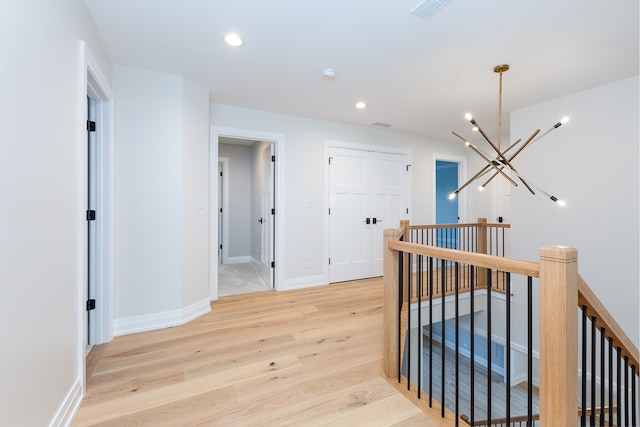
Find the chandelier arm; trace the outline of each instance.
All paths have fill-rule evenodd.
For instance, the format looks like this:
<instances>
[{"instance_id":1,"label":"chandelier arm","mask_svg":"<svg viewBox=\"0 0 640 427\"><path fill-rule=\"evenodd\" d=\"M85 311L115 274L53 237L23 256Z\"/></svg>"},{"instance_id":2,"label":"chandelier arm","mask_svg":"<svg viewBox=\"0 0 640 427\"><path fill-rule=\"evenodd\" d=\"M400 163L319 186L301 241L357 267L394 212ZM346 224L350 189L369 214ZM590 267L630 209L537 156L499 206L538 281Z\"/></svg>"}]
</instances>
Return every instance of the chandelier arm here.
<instances>
[{"instance_id":1,"label":"chandelier arm","mask_svg":"<svg viewBox=\"0 0 640 427\"><path fill-rule=\"evenodd\" d=\"M533 143L541 139L548 134L562 125L562 121L557 123L549 129L530 142Z\"/></svg>"},{"instance_id":2,"label":"chandelier arm","mask_svg":"<svg viewBox=\"0 0 640 427\"><path fill-rule=\"evenodd\" d=\"M464 184L453 192L457 194L469 185L474 181L486 174L490 169L490 165L485 165L484 167ZM497 176L497 171L496 174Z\"/></svg>"},{"instance_id":3,"label":"chandelier arm","mask_svg":"<svg viewBox=\"0 0 640 427\"><path fill-rule=\"evenodd\" d=\"M491 158L483 152L473 144L469 142L468 146L484 159L488 164L490 166L494 168L499 173L507 179L512 185L517 186L517 183L513 180L500 169L498 161Z\"/></svg>"},{"instance_id":4,"label":"chandelier arm","mask_svg":"<svg viewBox=\"0 0 640 427\"><path fill-rule=\"evenodd\" d=\"M518 175L517 175L519 179L527 188L531 193L532 195L536 195L534 191L531 187L523 178ZM487 186L490 182L492 180L498 175L498 172L495 172L482 186L483 188ZM505 169L503 165L500 169L501 170ZM513 171L517 174L516 170Z\"/></svg>"},{"instance_id":5,"label":"chandelier arm","mask_svg":"<svg viewBox=\"0 0 640 427\"><path fill-rule=\"evenodd\" d=\"M493 167L497 172L502 174L512 185L517 186L517 183L514 181L499 168L500 164L498 159L492 159L489 155L485 153L465 138L456 133L457 132L452 131L452 133L464 142L466 146L471 148L481 157L489 164L484 167ZM461 190L469 184L475 179L475 177L470 180L461 188L456 191L456 193ZM483 169L475 176L479 177L485 174L485 169ZM513 146L516 145L519 141L511 145Z\"/></svg>"},{"instance_id":6,"label":"chandelier arm","mask_svg":"<svg viewBox=\"0 0 640 427\"><path fill-rule=\"evenodd\" d=\"M540 131L540 129L537 129L525 142L509 159L511 161L522 151L532 142L535 137Z\"/></svg>"},{"instance_id":7,"label":"chandelier arm","mask_svg":"<svg viewBox=\"0 0 640 427\"><path fill-rule=\"evenodd\" d=\"M478 123L474 120L475 123L473 123L478 129L478 130L485 139L497 153L499 158L501 158L504 163L512 169L513 169L513 167L509 162L509 161L506 157L500 150L490 139L483 130Z\"/></svg>"}]
</instances>

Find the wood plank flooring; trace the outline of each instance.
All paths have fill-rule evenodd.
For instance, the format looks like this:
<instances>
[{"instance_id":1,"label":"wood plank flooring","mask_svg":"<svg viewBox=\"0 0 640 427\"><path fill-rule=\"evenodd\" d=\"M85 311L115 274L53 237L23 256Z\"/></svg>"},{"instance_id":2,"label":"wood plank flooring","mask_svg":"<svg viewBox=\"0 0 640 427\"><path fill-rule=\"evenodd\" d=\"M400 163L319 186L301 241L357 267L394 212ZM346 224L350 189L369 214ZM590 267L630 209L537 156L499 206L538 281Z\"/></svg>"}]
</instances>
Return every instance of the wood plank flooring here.
<instances>
[{"instance_id":1,"label":"wood plank flooring","mask_svg":"<svg viewBox=\"0 0 640 427\"><path fill-rule=\"evenodd\" d=\"M429 417L380 376L382 349L382 278L377 278L294 291L257 293L225 297L212 304L212 312L183 326L118 337L111 342L94 348L88 362L87 394L72 425L77 426L405 426L444 426L446 421Z\"/></svg>"}]
</instances>

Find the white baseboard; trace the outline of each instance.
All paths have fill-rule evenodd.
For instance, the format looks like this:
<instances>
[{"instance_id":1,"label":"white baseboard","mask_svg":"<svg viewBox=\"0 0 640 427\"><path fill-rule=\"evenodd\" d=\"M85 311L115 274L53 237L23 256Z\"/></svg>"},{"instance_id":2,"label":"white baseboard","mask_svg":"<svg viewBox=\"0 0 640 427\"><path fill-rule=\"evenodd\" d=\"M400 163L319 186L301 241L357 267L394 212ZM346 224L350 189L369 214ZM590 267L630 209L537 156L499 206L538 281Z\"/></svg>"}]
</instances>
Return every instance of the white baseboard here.
<instances>
[{"instance_id":1,"label":"white baseboard","mask_svg":"<svg viewBox=\"0 0 640 427\"><path fill-rule=\"evenodd\" d=\"M73 419L81 404L83 397L83 390L81 378L78 378L68 393L50 424L51 427L63 427L70 426Z\"/></svg>"},{"instance_id":2,"label":"white baseboard","mask_svg":"<svg viewBox=\"0 0 640 427\"><path fill-rule=\"evenodd\" d=\"M149 314L118 319L114 319L114 336L118 336L181 325L190 321L211 311L210 300L211 299L207 298L190 305L181 309Z\"/></svg>"},{"instance_id":3,"label":"white baseboard","mask_svg":"<svg viewBox=\"0 0 640 427\"><path fill-rule=\"evenodd\" d=\"M283 286L278 287L278 291L292 290L297 289L302 289L312 287L327 285L328 283L324 275L315 275L317 276L299 277L301 278L290 279L286 280Z\"/></svg>"},{"instance_id":4,"label":"white baseboard","mask_svg":"<svg viewBox=\"0 0 640 427\"><path fill-rule=\"evenodd\" d=\"M238 257L229 257L225 260L223 260L224 265L225 264L234 264L245 263L249 263L253 260L251 256L240 256Z\"/></svg>"}]
</instances>

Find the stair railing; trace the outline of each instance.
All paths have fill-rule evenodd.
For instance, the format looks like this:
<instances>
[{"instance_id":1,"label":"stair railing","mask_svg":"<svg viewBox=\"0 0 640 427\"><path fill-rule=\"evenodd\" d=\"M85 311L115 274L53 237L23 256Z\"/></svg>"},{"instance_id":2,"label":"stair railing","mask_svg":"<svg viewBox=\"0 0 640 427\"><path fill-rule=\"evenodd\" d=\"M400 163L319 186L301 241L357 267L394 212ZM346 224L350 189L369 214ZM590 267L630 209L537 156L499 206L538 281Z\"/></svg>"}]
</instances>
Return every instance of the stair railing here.
<instances>
[{"instance_id":1,"label":"stair railing","mask_svg":"<svg viewBox=\"0 0 640 427\"><path fill-rule=\"evenodd\" d=\"M539 285L539 422L541 426L578 425L579 417L583 425L595 425L596 413L600 418L601 425L637 425L637 406L638 350L578 274L576 249L557 246L541 248L539 262L534 262L444 248L409 242L411 227L405 221L398 230L385 230L385 243L384 281L385 293L384 310L383 373L386 378L407 387L405 393L424 409L429 409L423 402L421 387L412 382L410 368L403 374L403 353L410 330L415 321L411 319L412 304L422 308L422 291L415 291L423 286L423 272L415 272L429 259L445 260L442 265L469 265L474 273L466 276L469 281L474 277L486 277L491 282L492 272L499 271L507 275L515 274L528 278L530 296L532 280L537 280ZM595 349L583 350L580 358L577 306L592 325L592 330L598 330L604 341L609 341L609 357L602 351L601 363L609 360L608 399L603 398L604 391L600 395L600 408L596 403L597 393L592 393L590 408L584 390L594 387L595 381L586 382L588 364L595 366L597 357L584 357L595 353ZM460 414L447 410L436 402L441 417L451 419L458 425ZM588 330L588 326L583 326L582 339L584 349ZM616 388L617 405L612 395L614 382ZM610 373L617 362L615 379ZM460 276L456 266L454 277L456 282ZM580 388L578 380L580 371L583 380ZM582 389L582 406L577 402ZM603 375L600 386L604 390L605 379ZM527 379L531 388L531 371ZM613 361L614 348L618 362ZM443 294L443 313L446 301ZM486 276L476 272L487 271ZM456 284L456 302L459 288ZM429 408L433 398L429 395ZM493 289L490 283L486 291ZM507 290L507 302L511 293ZM609 412L606 421L603 414ZM489 324L489 339L492 330Z\"/></svg>"}]
</instances>

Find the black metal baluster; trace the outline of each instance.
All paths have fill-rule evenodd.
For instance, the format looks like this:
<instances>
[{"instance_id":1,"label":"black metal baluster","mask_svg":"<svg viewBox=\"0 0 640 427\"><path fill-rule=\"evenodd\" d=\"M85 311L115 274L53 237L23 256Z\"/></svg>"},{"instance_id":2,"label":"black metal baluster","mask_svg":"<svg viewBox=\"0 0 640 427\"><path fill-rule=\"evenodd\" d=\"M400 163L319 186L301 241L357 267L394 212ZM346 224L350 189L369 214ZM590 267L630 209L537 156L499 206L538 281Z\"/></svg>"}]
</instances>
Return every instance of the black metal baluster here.
<instances>
[{"instance_id":1,"label":"black metal baluster","mask_svg":"<svg viewBox=\"0 0 640 427\"><path fill-rule=\"evenodd\" d=\"M527 343L528 348L527 353L527 400L527 426L533 426L533 344L533 338L532 334L533 322L533 297L532 299L533 278L529 276L528 279L527 294L528 292L527 301L527 310L528 314L527 327Z\"/></svg>"},{"instance_id":2,"label":"black metal baluster","mask_svg":"<svg viewBox=\"0 0 640 427\"><path fill-rule=\"evenodd\" d=\"M418 371L418 399L421 399L422 381L423 372L422 371L423 345L422 312L422 268L423 256L418 254L417 261L417 274L418 296Z\"/></svg>"},{"instance_id":3,"label":"black metal baluster","mask_svg":"<svg viewBox=\"0 0 640 427\"><path fill-rule=\"evenodd\" d=\"M487 368L488 372L487 385L487 420L491 425L491 421L492 385L491 383L492 375L491 335L492 331L491 324L491 300L492 278L492 269L487 269L487 344Z\"/></svg>"},{"instance_id":4,"label":"black metal baluster","mask_svg":"<svg viewBox=\"0 0 640 427\"><path fill-rule=\"evenodd\" d=\"M445 346L446 340L445 335L445 299L446 277L445 270L446 264L443 258L441 261L441 267L442 271L441 275L442 279L442 292L441 315L442 344L441 351L441 390L442 394L441 415L444 419L445 413Z\"/></svg>"},{"instance_id":5,"label":"black metal baluster","mask_svg":"<svg viewBox=\"0 0 640 427\"><path fill-rule=\"evenodd\" d=\"M629 359L626 355L624 359L625 360L624 377L624 386L625 392L624 403L625 409L624 407L625 419L625 425L628 426L630 425L629 412L629 384L628 380L629 366ZM636 402L631 402L634 403Z\"/></svg>"},{"instance_id":6,"label":"black metal baluster","mask_svg":"<svg viewBox=\"0 0 640 427\"><path fill-rule=\"evenodd\" d=\"M592 411L590 419L591 427L596 425L596 380L596 332L597 331L596 324L596 319L594 315L591 319L591 405Z\"/></svg>"},{"instance_id":7,"label":"black metal baluster","mask_svg":"<svg viewBox=\"0 0 640 427\"><path fill-rule=\"evenodd\" d=\"M406 333L407 349L407 390L410 390L411 378L411 300L412 288L411 290L412 282L412 254L408 252L408 263L407 286L407 329Z\"/></svg>"},{"instance_id":8,"label":"black metal baluster","mask_svg":"<svg viewBox=\"0 0 640 427\"><path fill-rule=\"evenodd\" d=\"M511 401L510 394L511 384L511 303L510 298L511 292L510 273L506 273L506 369L506 421L507 425L510 424L511 416L511 407L510 409Z\"/></svg>"},{"instance_id":9,"label":"black metal baluster","mask_svg":"<svg viewBox=\"0 0 640 427\"><path fill-rule=\"evenodd\" d=\"M605 426L605 380L606 376L605 369L605 328L601 328L600 331L601 342L600 346L601 354L601 368L600 372L601 376L600 395L600 426Z\"/></svg>"},{"instance_id":10,"label":"black metal baluster","mask_svg":"<svg viewBox=\"0 0 640 427\"><path fill-rule=\"evenodd\" d=\"M398 328L398 337L401 337L402 332L401 321L401 315L403 296L403 261L404 253L400 250L398 260L399 258L398 279L398 293L399 297L398 299L399 303L398 312L399 312L397 330ZM401 383L402 363L402 356L401 341L402 340L398 339L397 353L398 373L398 383Z\"/></svg>"},{"instance_id":11,"label":"black metal baluster","mask_svg":"<svg viewBox=\"0 0 640 427\"><path fill-rule=\"evenodd\" d=\"M581 348L582 370L582 376L581 387L582 394L581 399L582 409L581 422L581 426L586 426L587 413L586 396L587 385L586 378L586 370L587 362L586 349L587 345L586 341L587 337L587 326L586 324L587 320L586 307L584 304L581 309L582 313L582 343Z\"/></svg>"},{"instance_id":12,"label":"black metal baluster","mask_svg":"<svg viewBox=\"0 0 640 427\"><path fill-rule=\"evenodd\" d=\"M475 268L472 264L470 267L470 279L471 283L470 292L470 415L471 425L473 425L475 420L474 416L475 400L475 350L474 346L475 340L474 318L475 318L474 302L475 278Z\"/></svg>"},{"instance_id":13,"label":"black metal baluster","mask_svg":"<svg viewBox=\"0 0 640 427\"><path fill-rule=\"evenodd\" d=\"M455 264L455 374L456 378L455 389L455 423L456 427L458 426L459 412L459 264L457 261Z\"/></svg>"},{"instance_id":14,"label":"black metal baluster","mask_svg":"<svg viewBox=\"0 0 640 427\"><path fill-rule=\"evenodd\" d=\"M631 368L631 377L632 381L631 388L632 412L631 417L631 425L636 426L638 425L637 420L636 405L637 407L636 392L636 367L634 364Z\"/></svg>"},{"instance_id":15,"label":"black metal baluster","mask_svg":"<svg viewBox=\"0 0 640 427\"><path fill-rule=\"evenodd\" d=\"M433 385L433 314L433 282L434 278L433 263L433 257L429 257L429 407L432 407Z\"/></svg>"},{"instance_id":16,"label":"black metal baluster","mask_svg":"<svg viewBox=\"0 0 640 427\"><path fill-rule=\"evenodd\" d=\"M617 418L617 425L620 426L622 425L622 407L621 403L622 391L621 365L622 358L621 353L621 349L619 346L617 349L617 367L616 371L617 385L617 400L616 398L617 406L617 412L616 410Z\"/></svg>"},{"instance_id":17,"label":"black metal baluster","mask_svg":"<svg viewBox=\"0 0 640 427\"><path fill-rule=\"evenodd\" d=\"M608 365L609 388L608 392L609 414L609 424L613 424L613 359L613 343L612 338L608 338L609 346L609 357L608 361L609 367Z\"/></svg>"}]
</instances>

